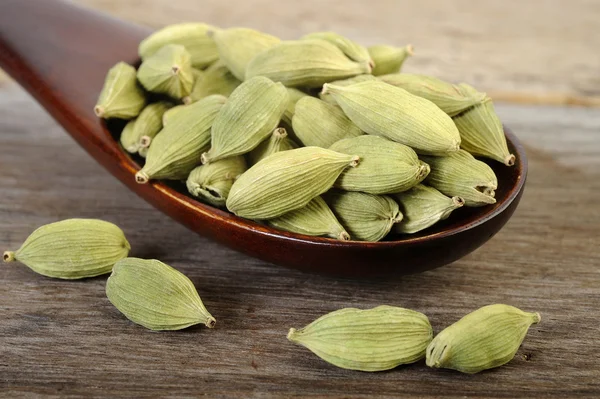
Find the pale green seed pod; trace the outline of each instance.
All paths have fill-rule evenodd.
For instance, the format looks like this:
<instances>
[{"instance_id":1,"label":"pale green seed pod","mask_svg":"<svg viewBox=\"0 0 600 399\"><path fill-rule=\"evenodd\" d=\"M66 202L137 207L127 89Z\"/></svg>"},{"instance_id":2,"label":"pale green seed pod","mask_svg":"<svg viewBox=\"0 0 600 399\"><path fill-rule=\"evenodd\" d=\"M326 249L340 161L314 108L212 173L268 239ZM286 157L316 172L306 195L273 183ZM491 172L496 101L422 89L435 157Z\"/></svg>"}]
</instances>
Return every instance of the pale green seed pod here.
<instances>
[{"instance_id":1,"label":"pale green seed pod","mask_svg":"<svg viewBox=\"0 0 600 399\"><path fill-rule=\"evenodd\" d=\"M92 277L109 273L117 261L127 256L131 246L126 239L122 230L114 224L105 221L93 219L68 219L39 227L29 236L17 251L6 251L3 255L4 262L10 262L16 260L24 264L37 273L48 277L64 279L76 279Z\"/></svg>"},{"instance_id":2,"label":"pale green seed pod","mask_svg":"<svg viewBox=\"0 0 600 399\"><path fill-rule=\"evenodd\" d=\"M202 75L197 77L192 90L189 96L183 98L183 102L186 104L190 104L198 101L210 95L217 94L229 97L231 94L241 83L230 71L220 59L207 68Z\"/></svg>"},{"instance_id":3,"label":"pale green seed pod","mask_svg":"<svg viewBox=\"0 0 600 399\"><path fill-rule=\"evenodd\" d=\"M199 166L193 170L188 177L186 183L188 190L193 196L198 197L215 206L224 207L232 185L238 176L245 172L247 168L245 160L243 156L235 156L208 164Z\"/></svg>"},{"instance_id":4,"label":"pale green seed pod","mask_svg":"<svg viewBox=\"0 0 600 399\"><path fill-rule=\"evenodd\" d=\"M378 78L370 74L364 74L362 75L358 75L350 78L334 81L330 83L337 86L348 86L365 81L374 80ZM320 99L330 104L337 105L334 99L330 93L326 93L320 92L318 95Z\"/></svg>"},{"instance_id":5,"label":"pale green seed pod","mask_svg":"<svg viewBox=\"0 0 600 399\"><path fill-rule=\"evenodd\" d=\"M503 127L495 111L492 101L489 97L485 97L482 103L475 106L459 115L455 116L453 119L459 131L461 138L461 148L474 155L489 158L497 161L509 166L513 166L515 162L515 157L508 149ZM478 93L474 88L470 93Z\"/></svg>"},{"instance_id":6,"label":"pale green seed pod","mask_svg":"<svg viewBox=\"0 0 600 399\"><path fill-rule=\"evenodd\" d=\"M357 137L364 134L362 130L349 119L339 107L325 102L317 98L308 96L301 99L297 102L295 111L292 121L292 127L297 138L306 146L316 146L327 148L341 139Z\"/></svg>"},{"instance_id":7,"label":"pale green seed pod","mask_svg":"<svg viewBox=\"0 0 600 399\"><path fill-rule=\"evenodd\" d=\"M271 226L285 231L312 236L325 236L341 240L350 240L350 236L339 222L325 201L319 195L309 202L306 206L284 214L276 218L270 219L266 222Z\"/></svg>"},{"instance_id":8,"label":"pale green seed pod","mask_svg":"<svg viewBox=\"0 0 600 399\"><path fill-rule=\"evenodd\" d=\"M163 128L176 116L174 115L180 114L181 111L187 110L188 107L185 105L178 105L172 108L171 108L164 113L162 119Z\"/></svg>"},{"instance_id":9,"label":"pale green seed pod","mask_svg":"<svg viewBox=\"0 0 600 399\"><path fill-rule=\"evenodd\" d=\"M164 46L171 44L175 44L184 46L191 56L191 61L194 68L202 69L209 65L218 59L218 53L216 45L212 38L207 35L208 31L213 31L218 28L202 23L181 23L167 26L155 32L141 42L139 48L139 54L143 61L153 55Z\"/></svg>"},{"instance_id":10,"label":"pale green seed pod","mask_svg":"<svg viewBox=\"0 0 600 399\"><path fill-rule=\"evenodd\" d=\"M444 157L440 157L422 156L421 158L430 165L431 171L425 181L426 184L435 188L447 196L455 196L460 197L465 201L465 205L471 207L483 206L495 203L495 191L498 186L497 177L491 168L486 164L476 159L470 154L463 150L462 150Z\"/></svg>"},{"instance_id":11,"label":"pale green seed pod","mask_svg":"<svg viewBox=\"0 0 600 399\"><path fill-rule=\"evenodd\" d=\"M218 49L220 59L227 67L235 77L241 81L245 80L245 74L247 66L252 59L261 52L270 48L280 43L280 39L276 37L253 29L245 28L231 28L229 29L215 31L213 37Z\"/></svg>"},{"instance_id":12,"label":"pale green seed pod","mask_svg":"<svg viewBox=\"0 0 600 399\"><path fill-rule=\"evenodd\" d=\"M190 94L193 88L195 78L191 62L190 55L182 45L167 45L143 61L137 72L137 77L139 81L145 89L153 93L164 94L176 99L181 99Z\"/></svg>"},{"instance_id":13,"label":"pale green seed pod","mask_svg":"<svg viewBox=\"0 0 600 399\"><path fill-rule=\"evenodd\" d=\"M459 197L448 197L431 187L420 184L405 192L395 194L392 196L399 205L403 216L402 221L394 225L393 232L403 234L412 234L423 230L433 225L439 221L447 219L454 210L464 206L464 200Z\"/></svg>"},{"instance_id":14,"label":"pale green seed pod","mask_svg":"<svg viewBox=\"0 0 600 399\"><path fill-rule=\"evenodd\" d=\"M405 60L410 56L414 55L414 51L413 46L410 44L404 47L397 47L385 45L376 45L368 47L368 51L375 64L372 73L375 76L390 74L399 72Z\"/></svg>"},{"instance_id":15,"label":"pale green seed pod","mask_svg":"<svg viewBox=\"0 0 600 399\"><path fill-rule=\"evenodd\" d=\"M318 39L327 41L339 48L349 59L362 64L367 64L369 68L369 72L374 68L374 63L367 48L341 35L334 32L314 32L316 33L311 33L302 37L303 40Z\"/></svg>"},{"instance_id":16,"label":"pale green seed pod","mask_svg":"<svg viewBox=\"0 0 600 399\"><path fill-rule=\"evenodd\" d=\"M262 220L275 218L293 210L306 206L311 200L327 191L333 184L341 172L348 166L356 166L359 160L357 156L348 155L317 147L305 147L276 153L260 161L239 177L232 187L226 204L228 210L243 218Z\"/></svg>"},{"instance_id":17,"label":"pale green seed pod","mask_svg":"<svg viewBox=\"0 0 600 399\"><path fill-rule=\"evenodd\" d=\"M110 302L124 315L130 320L152 330L178 330L202 323L211 328L215 327L216 320L206 309L192 282L185 275L168 265L157 260L148 260L136 258L125 258L115 264L113 271L106 284L106 294Z\"/></svg>"},{"instance_id":18,"label":"pale green seed pod","mask_svg":"<svg viewBox=\"0 0 600 399\"><path fill-rule=\"evenodd\" d=\"M261 160L277 152L290 150L299 147L296 143L289 138L285 128L276 128L271 135L271 136L264 141L248 154L248 159L251 166L257 163Z\"/></svg>"},{"instance_id":19,"label":"pale green seed pod","mask_svg":"<svg viewBox=\"0 0 600 399\"><path fill-rule=\"evenodd\" d=\"M429 367L453 369L464 373L473 374L484 370L501 366L512 360L524 339L531 325L539 323L541 319L539 313L532 313L524 312L515 307L501 304L496 304L483 307L467 315L438 334L428 346L426 352L426 363Z\"/></svg>"},{"instance_id":20,"label":"pale green seed pod","mask_svg":"<svg viewBox=\"0 0 600 399\"><path fill-rule=\"evenodd\" d=\"M217 116L227 100L224 96L214 95L187 106L187 111L178 115L154 138L147 154L145 166L135 174L136 182L144 185L151 179L166 179L181 180L186 179L188 175L200 162L200 154L208 148L211 138L211 127Z\"/></svg>"},{"instance_id":21,"label":"pale green seed pod","mask_svg":"<svg viewBox=\"0 0 600 399\"><path fill-rule=\"evenodd\" d=\"M404 90L380 81L375 80L357 83L347 87L324 84L323 93L330 93L346 114L360 129L369 134L382 136L413 148L418 154L444 155L458 151L460 144L460 135L451 118L430 101L411 94Z\"/></svg>"},{"instance_id":22,"label":"pale green seed pod","mask_svg":"<svg viewBox=\"0 0 600 399\"><path fill-rule=\"evenodd\" d=\"M140 157L145 158L147 157L147 152L148 154L149 147L143 147L139 149L138 154Z\"/></svg>"},{"instance_id":23,"label":"pale green seed pod","mask_svg":"<svg viewBox=\"0 0 600 399\"><path fill-rule=\"evenodd\" d=\"M474 106L483 102L485 98L485 93L476 92L467 94L462 92L458 86L430 76L425 75L402 73L398 73L380 76L381 80L392 85L406 90L410 93L428 100L432 102L436 105L443 111L450 116L455 116Z\"/></svg>"},{"instance_id":24,"label":"pale green seed pod","mask_svg":"<svg viewBox=\"0 0 600 399\"><path fill-rule=\"evenodd\" d=\"M257 77L248 80L241 84L231 95L227 103L217 117L211 130L211 146L209 151L202 154L202 163L207 163L233 156L240 155L250 152L269 136L279 123L288 101L288 95L284 86L279 83L275 83L265 77Z\"/></svg>"},{"instance_id":25,"label":"pale green seed pod","mask_svg":"<svg viewBox=\"0 0 600 399\"><path fill-rule=\"evenodd\" d=\"M323 40L300 40L298 41L285 41L260 53L248 64L246 72L246 79L258 76L263 76L290 87L319 87L324 83L357 75L371 72L368 64L362 64L349 60L342 51L332 44Z\"/></svg>"},{"instance_id":26,"label":"pale green seed pod","mask_svg":"<svg viewBox=\"0 0 600 399\"><path fill-rule=\"evenodd\" d=\"M326 194L324 198L340 222L346 229L353 240L376 242L384 238L390 231L393 225L400 222L403 217L399 210L398 204L389 196L373 195L360 192L350 192L334 190Z\"/></svg>"},{"instance_id":27,"label":"pale green seed pod","mask_svg":"<svg viewBox=\"0 0 600 399\"><path fill-rule=\"evenodd\" d=\"M135 136L134 127L136 119L132 119L126 124L121 133L120 138L120 142L122 146L127 152L132 153L136 153L139 149L139 137Z\"/></svg>"},{"instance_id":28,"label":"pale green seed pod","mask_svg":"<svg viewBox=\"0 0 600 399\"><path fill-rule=\"evenodd\" d=\"M340 368L372 372L391 369L403 364L413 363L425 357L425 350L433 337L433 331L428 319L424 314L404 308L383 305L370 309L364 310L348 308L335 311L321 317L300 330L290 329L287 337L290 341L306 347L322 359Z\"/></svg>"},{"instance_id":29,"label":"pale green seed pod","mask_svg":"<svg viewBox=\"0 0 600 399\"><path fill-rule=\"evenodd\" d=\"M137 117L146 104L146 98L144 92L137 81L135 68L123 62L119 62L109 70L97 103L94 108L94 112L98 117L106 119L112 118L131 119Z\"/></svg>"},{"instance_id":30,"label":"pale green seed pod","mask_svg":"<svg viewBox=\"0 0 600 399\"><path fill-rule=\"evenodd\" d=\"M295 112L295 108L298 101L304 97L309 95L295 88L285 88L288 92L288 103L283 115L282 116L282 120L290 126L292 125L292 119Z\"/></svg>"},{"instance_id":31,"label":"pale green seed pod","mask_svg":"<svg viewBox=\"0 0 600 399\"><path fill-rule=\"evenodd\" d=\"M422 181L428 174L430 170L429 166L419 160L417 155L411 148L401 144L393 142L381 137L368 135L341 140L328 147L334 151L347 154L357 154L362 162L355 168L344 170L333 186L349 191L359 191L374 194L383 194L396 193L410 189Z\"/></svg>"},{"instance_id":32,"label":"pale green seed pod","mask_svg":"<svg viewBox=\"0 0 600 399\"><path fill-rule=\"evenodd\" d=\"M149 147L152 140L162 129L163 125L162 121L164 113L174 105L168 102L161 101L146 106L135 121L131 134L139 151L139 149ZM123 133L121 137L123 138Z\"/></svg>"}]
</instances>

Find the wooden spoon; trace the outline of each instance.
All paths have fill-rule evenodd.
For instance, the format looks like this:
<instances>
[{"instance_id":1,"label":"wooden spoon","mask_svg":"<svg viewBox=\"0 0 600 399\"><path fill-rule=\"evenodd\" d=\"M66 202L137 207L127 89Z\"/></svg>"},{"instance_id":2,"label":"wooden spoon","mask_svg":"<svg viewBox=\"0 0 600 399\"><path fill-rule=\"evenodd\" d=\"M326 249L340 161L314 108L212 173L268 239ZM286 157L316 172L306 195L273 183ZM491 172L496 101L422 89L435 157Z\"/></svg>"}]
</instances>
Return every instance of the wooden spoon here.
<instances>
[{"instance_id":1,"label":"wooden spoon","mask_svg":"<svg viewBox=\"0 0 600 399\"><path fill-rule=\"evenodd\" d=\"M119 145L109 127L94 115L93 109L108 69L119 61L138 64L137 45L151 30L64 2L44 0L2 0L0 4L0 66L21 84L67 131L82 147L112 174L152 205L194 231L242 252L269 262L308 271L350 275L368 275L394 273L407 274L434 268L453 262L479 247L500 230L514 212L522 194L527 172L527 162L524 150L510 130L506 129L510 150L518 157L515 166L509 167L496 163L490 163L498 177L497 204L481 208L459 209L447 220L419 234L376 243L346 242L287 233L272 229L201 203L186 195L184 190L174 185L157 182L142 185L136 183L134 176L140 167Z\"/></svg>"}]
</instances>

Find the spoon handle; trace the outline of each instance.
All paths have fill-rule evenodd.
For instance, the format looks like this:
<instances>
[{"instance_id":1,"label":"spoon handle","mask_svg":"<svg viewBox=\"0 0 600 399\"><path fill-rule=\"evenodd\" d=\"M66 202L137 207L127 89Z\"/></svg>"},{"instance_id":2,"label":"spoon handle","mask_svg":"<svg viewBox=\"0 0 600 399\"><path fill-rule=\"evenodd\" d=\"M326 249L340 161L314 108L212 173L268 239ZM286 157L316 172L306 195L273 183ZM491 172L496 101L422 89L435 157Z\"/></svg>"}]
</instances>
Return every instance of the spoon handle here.
<instances>
[{"instance_id":1,"label":"spoon handle","mask_svg":"<svg viewBox=\"0 0 600 399\"><path fill-rule=\"evenodd\" d=\"M102 122L93 114L93 107L100 91L107 71L115 63L122 60L134 64L137 60L137 47L140 40L149 34L150 30L66 2L54 0L1 0L0 5L0 66L22 86L93 156L106 167L108 162L115 162L115 153L118 149Z\"/></svg>"}]
</instances>

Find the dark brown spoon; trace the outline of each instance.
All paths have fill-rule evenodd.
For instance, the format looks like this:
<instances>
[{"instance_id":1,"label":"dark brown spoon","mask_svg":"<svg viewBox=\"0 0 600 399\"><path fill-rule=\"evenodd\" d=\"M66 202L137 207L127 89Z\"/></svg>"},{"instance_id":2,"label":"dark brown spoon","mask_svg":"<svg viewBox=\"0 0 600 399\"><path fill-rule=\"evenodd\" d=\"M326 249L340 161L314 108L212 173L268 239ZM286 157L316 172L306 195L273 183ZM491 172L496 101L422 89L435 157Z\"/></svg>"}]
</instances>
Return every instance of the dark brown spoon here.
<instances>
[{"instance_id":1,"label":"dark brown spoon","mask_svg":"<svg viewBox=\"0 0 600 399\"><path fill-rule=\"evenodd\" d=\"M379 243L345 242L281 232L235 216L192 199L179 186L157 182L144 185L136 184L134 177L139 165L123 151L114 137L116 132L96 117L93 110L107 70L120 60L133 64L138 63L137 48L139 41L149 34L150 30L63 2L46 0L1 0L0 5L0 66L30 92L82 147L111 173L152 205L194 231L240 251L269 262L308 271L350 275L369 275L393 273L408 274L435 268L455 261L482 245L501 229L514 212L522 194L527 172L527 158L521 145L510 129L505 129L510 148L517 157L516 166L510 167L490 162L498 177L497 203L492 206L458 210L446 221L417 235L401 237Z\"/></svg>"}]
</instances>

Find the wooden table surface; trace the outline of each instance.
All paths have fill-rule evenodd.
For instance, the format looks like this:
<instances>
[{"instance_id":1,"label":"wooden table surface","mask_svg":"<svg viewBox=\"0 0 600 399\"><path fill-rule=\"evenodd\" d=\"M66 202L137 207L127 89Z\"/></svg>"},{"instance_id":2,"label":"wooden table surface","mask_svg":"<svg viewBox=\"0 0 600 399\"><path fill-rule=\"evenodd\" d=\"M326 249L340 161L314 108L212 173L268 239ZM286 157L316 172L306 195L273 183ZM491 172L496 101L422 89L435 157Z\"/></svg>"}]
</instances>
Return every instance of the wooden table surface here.
<instances>
[{"instance_id":1,"label":"wooden table surface","mask_svg":"<svg viewBox=\"0 0 600 399\"><path fill-rule=\"evenodd\" d=\"M454 264L418 275L376 281L336 279L284 269L239 254L195 235L144 203L102 169L15 84L3 88L0 98L0 244L13 250L38 225L71 217L102 218L121 225L132 245L132 256L161 259L189 275L218 323L215 329L197 328L171 333L153 333L126 320L104 297L105 276L84 281L60 281L39 276L20 264L5 264L0 269L0 392L7 397L35 394L146 397L180 395L217 397L344 396L360 397L410 394L418 396L529 397L600 396L600 341L597 334L600 317L600 136L600 111L589 109L498 105L500 115L524 141L530 158L530 173L521 205L505 228L481 249ZM514 360L505 367L475 375L427 369L423 362L388 372L370 374L334 368L285 338L288 327L301 327L324 313L348 306L367 308L382 304L402 306L426 313L437 332L478 306L499 302L542 313L542 323L533 327Z\"/></svg>"},{"instance_id":2,"label":"wooden table surface","mask_svg":"<svg viewBox=\"0 0 600 399\"><path fill-rule=\"evenodd\" d=\"M188 275L217 321L216 329L194 328L179 332L155 333L129 322L105 299L105 276L81 281L59 281L39 276L17 262L0 266L0 396L13 398L37 396L94 397L399 397L600 397L600 110L592 108L560 107L497 104L499 115L525 143L530 161L530 172L521 204L507 226L481 249L453 264L418 275L375 280L357 280L332 278L285 269L247 257L195 235L144 203L94 162L26 93L13 83L0 83L0 249L15 249L39 225L71 217L101 218L121 225L132 245L132 256L161 259ZM382 304L397 305L427 313L436 332L478 307L493 303L505 303L542 314L542 323L533 326L514 360L504 367L474 375L428 369L423 362L382 373L365 373L338 369L285 340L288 328L303 326L323 314L344 307L370 308ZM597 73L564 80L570 93L588 78L590 88L598 89ZM552 91L553 66L549 64L539 85ZM484 80L491 88L506 89L519 80L518 75L506 87L496 86L493 72ZM590 58L582 70L598 61ZM80 0L99 4L101 0Z\"/></svg>"}]
</instances>

